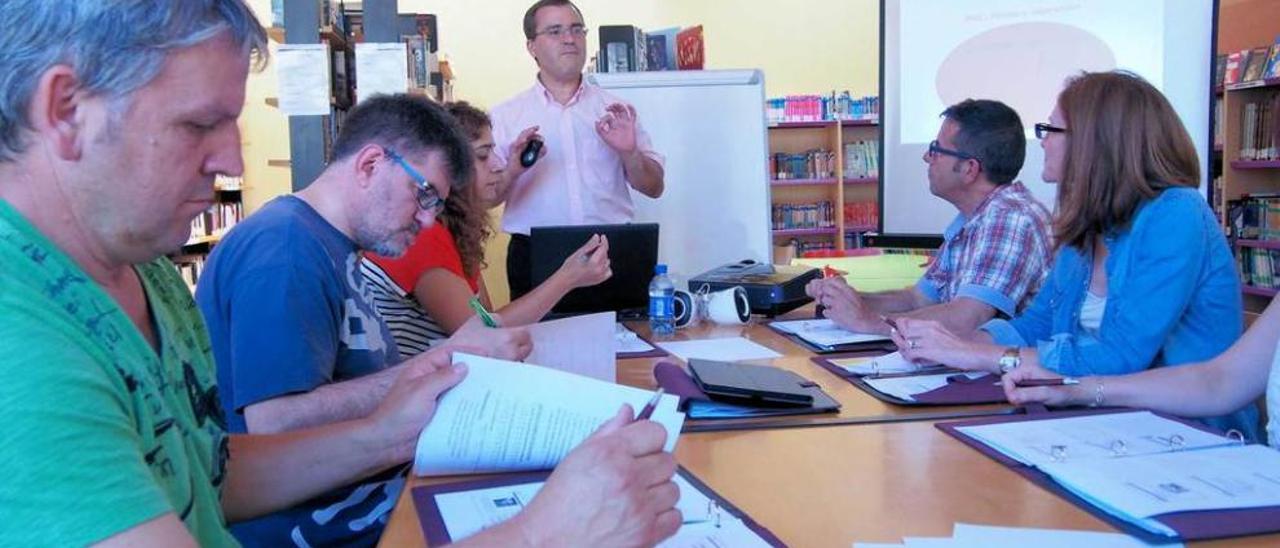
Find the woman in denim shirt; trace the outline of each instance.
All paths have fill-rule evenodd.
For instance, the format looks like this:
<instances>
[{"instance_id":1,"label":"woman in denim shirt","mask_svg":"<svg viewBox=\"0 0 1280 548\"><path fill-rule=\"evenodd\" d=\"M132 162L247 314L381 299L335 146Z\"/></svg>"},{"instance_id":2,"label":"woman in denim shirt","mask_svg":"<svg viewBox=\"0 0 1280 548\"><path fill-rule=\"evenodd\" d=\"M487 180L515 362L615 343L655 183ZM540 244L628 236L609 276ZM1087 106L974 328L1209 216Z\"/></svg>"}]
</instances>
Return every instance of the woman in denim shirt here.
<instances>
[{"instance_id":1,"label":"woman in denim shirt","mask_svg":"<svg viewBox=\"0 0 1280 548\"><path fill-rule=\"evenodd\" d=\"M1241 289L1234 258L1204 198L1196 190L1200 180L1199 164L1191 139L1164 95L1139 77L1126 72L1086 73L1067 83L1047 124L1035 125L1045 153L1043 180L1060 183L1054 225L1057 253L1048 278L1028 308L1016 318L992 320L967 338L958 337L936 322L902 319L895 340L909 359L941 362L964 369L1002 373L1025 362L1068 376L1129 374L1149 368L1208 360L1227 349L1242 333ZM1252 404L1225 417L1206 419L1214 427L1237 429L1252 439L1257 435L1258 415ZM1102 381L1096 381L1098 394L1105 394Z\"/></svg>"}]
</instances>

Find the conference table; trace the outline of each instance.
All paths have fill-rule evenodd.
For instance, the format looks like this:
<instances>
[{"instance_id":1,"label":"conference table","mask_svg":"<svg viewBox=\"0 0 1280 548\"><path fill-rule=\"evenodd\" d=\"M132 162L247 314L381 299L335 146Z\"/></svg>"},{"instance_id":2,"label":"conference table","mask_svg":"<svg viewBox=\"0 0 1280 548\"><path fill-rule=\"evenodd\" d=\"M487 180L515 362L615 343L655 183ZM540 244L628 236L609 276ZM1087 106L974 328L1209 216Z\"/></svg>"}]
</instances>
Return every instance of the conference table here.
<instances>
[{"instance_id":1,"label":"conference table","mask_svg":"<svg viewBox=\"0 0 1280 548\"><path fill-rule=\"evenodd\" d=\"M1108 524L935 428L938 421L1015 412L1009 405L905 407L882 402L809 360L814 354L764 325L764 321L755 318L745 327L705 324L678 331L675 340L742 336L784 355L764 362L793 371L817 383L843 406L838 414L732 421L687 421L674 455L681 466L789 545L807 547L850 546L852 542L902 542L903 537L949 537L955 523L1037 528L1114 531ZM395 547L426 546L410 492L413 487L475 479L478 475L435 478L410 478L389 521L380 546ZM668 357L618 360L618 383L651 389L657 386L651 371L658 361L679 361ZM1280 546L1280 534L1198 543L1194 546ZM627 324L643 336L648 336L647 324ZM812 308L805 307L788 316L812 316Z\"/></svg>"}]
</instances>

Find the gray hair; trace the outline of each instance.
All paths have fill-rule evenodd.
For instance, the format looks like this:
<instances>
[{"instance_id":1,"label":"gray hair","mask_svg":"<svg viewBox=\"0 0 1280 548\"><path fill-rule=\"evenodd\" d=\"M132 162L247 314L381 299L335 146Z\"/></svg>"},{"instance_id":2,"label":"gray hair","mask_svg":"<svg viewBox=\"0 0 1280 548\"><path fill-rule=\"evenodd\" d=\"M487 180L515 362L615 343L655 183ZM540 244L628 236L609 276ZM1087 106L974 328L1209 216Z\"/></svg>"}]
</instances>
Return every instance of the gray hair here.
<instances>
[{"instance_id":1,"label":"gray hair","mask_svg":"<svg viewBox=\"0 0 1280 548\"><path fill-rule=\"evenodd\" d=\"M0 0L0 47L0 134L0 162L12 162L27 146L22 133L33 128L27 112L41 74L55 65L69 65L78 77L81 89L92 95L125 100L135 91L147 85L158 75L168 54L176 50L196 45L226 32L254 61L254 69L261 69L269 56L265 31L244 0Z\"/></svg>"}]
</instances>

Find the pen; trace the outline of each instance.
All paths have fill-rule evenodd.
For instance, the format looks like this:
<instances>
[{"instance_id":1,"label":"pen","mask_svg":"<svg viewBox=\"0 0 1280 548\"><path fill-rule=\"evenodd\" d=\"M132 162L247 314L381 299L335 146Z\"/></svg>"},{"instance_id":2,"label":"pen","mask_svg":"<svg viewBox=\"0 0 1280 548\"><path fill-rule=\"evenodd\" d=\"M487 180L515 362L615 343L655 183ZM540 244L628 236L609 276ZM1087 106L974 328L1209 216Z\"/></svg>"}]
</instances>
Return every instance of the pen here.
<instances>
[{"instance_id":1,"label":"pen","mask_svg":"<svg viewBox=\"0 0 1280 548\"><path fill-rule=\"evenodd\" d=\"M1056 378L1054 379L1026 379L1016 382L1015 386L1022 388L1030 387L1057 386L1076 385L1080 384L1080 380L1073 378Z\"/></svg>"},{"instance_id":2,"label":"pen","mask_svg":"<svg viewBox=\"0 0 1280 548\"><path fill-rule=\"evenodd\" d=\"M881 314L880 319L889 326L892 330L897 330L898 328L896 321L889 317Z\"/></svg>"},{"instance_id":3,"label":"pen","mask_svg":"<svg viewBox=\"0 0 1280 548\"><path fill-rule=\"evenodd\" d=\"M653 396L645 405L637 416L636 421L650 419L661 397L664 395L665 391L662 387L659 387Z\"/></svg>"},{"instance_id":4,"label":"pen","mask_svg":"<svg viewBox=\"0 0 1280 548\"><path fill-rule=\"evenodd\" d=\"M481 319L486 327L495 328L500 327L494 318L484 307L478 297L472 297L468 303Z\"/></svg>"}]
</instances>

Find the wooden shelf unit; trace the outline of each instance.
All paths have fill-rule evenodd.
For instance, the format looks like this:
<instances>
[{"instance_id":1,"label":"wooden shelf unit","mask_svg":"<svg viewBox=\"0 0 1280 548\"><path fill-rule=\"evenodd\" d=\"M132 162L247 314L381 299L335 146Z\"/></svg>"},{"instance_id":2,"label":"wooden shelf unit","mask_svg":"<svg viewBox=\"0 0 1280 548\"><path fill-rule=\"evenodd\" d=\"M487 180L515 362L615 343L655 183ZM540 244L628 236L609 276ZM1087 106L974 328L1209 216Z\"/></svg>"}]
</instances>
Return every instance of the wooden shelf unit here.
<instances>
[{"instance_id":1,"label":"wooden shelf unit","mask_svg":"<svg viewBox=\"0 0 1280 548\"><path fill-rule=\"evenodd\" d=\"M797 238L832 240L837 251L846 251L845 233L876 231L878 226L845 226L844 204L856 201L878 203L879 182L877 178L845 178L844 143L862 140L876 140L880 138L878 120L827 120L822 121L773 123L768 126L769 154L784 153L798 154L815 149L831 150L835 157L834 177L818 179L771 179L771 204L796 204L829 201L833 204L834 228L805 228L773 230L774 246L786 245L788 239Z\"/></svg>"},{"instance_id":2,"label":"wooden shelf unit","mask_svg":"<svg viewBox=\"0 0 1280 548\"><path fill-rule=\"evenodd\" d=\"M1223 97L1223 119L1219 122L1223 125L1222 168L1222 196L1214 198L1223 204L1249 195L1280 194L1280 161L1257 161L1240 159L1242 136L1243 115L1246 104L1265 100L1280 92L1280 78L1225 86ZM1245 311L1260 312L1275 294L1276 290L1244 285ZM1238 256L1242 248L1268 249L1280 249L1280 241L1238 239L1234 242L1234 251Z\"/></svg>"}]
</instances>

